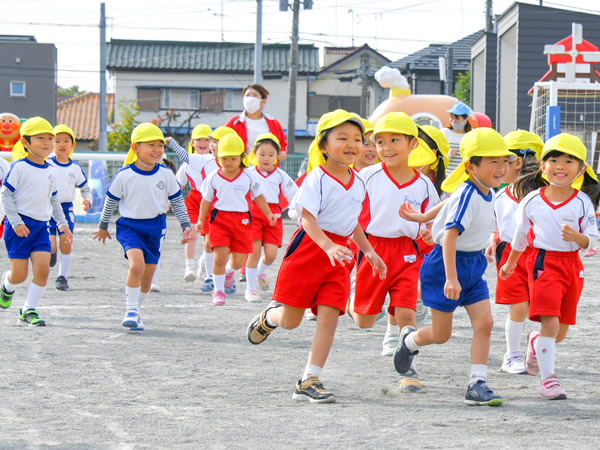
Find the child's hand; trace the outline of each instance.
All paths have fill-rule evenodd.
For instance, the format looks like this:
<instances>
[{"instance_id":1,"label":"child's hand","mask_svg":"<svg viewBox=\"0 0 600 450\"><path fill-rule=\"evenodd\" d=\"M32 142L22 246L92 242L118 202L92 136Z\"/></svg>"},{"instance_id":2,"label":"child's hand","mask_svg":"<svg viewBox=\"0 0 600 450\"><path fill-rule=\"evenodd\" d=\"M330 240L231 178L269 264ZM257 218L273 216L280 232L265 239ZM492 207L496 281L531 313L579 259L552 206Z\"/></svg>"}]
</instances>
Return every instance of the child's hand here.
<instances>
[{"instance_id":1,"label":"child's hand","mask_svg":"<svg viewBox=\"0 0 600 450\"><path fill-rule=\"evenodd\" d=\"M409 221L421 223L425 222L423 214L413 209L411 205L407 201L401 205L399 212L400 217L404 219Z\"/></svg>"},{"instance_id":2,"label":"child's hand","mask_svg":"<svg viewBox=\"0 0 600 450\"><path fill-rule=\"evenodd\" d=\"M107 230L98 229L97 231L93 233L93 239L95 240L97 239L105 245L105 241L108 237L109 241L112 238L110 234Z\"/></svg>"},{"instance_id":3,"label":"child's hand","mask_svg":"<svg viewBox=\"0 0 600 450\"><path fill-rule=\"evenodd\" d=\"M565 224L564 223L561 227L561 238L565 241L569 242L571 241L575 241L576 239L580 234L580 233L570 226Z\"/></svg>"},{"instance_id":4,"label":"child's hand","mask_svg":"<svg viewBox=\"0 0 600 450\"><path fill-rule=\"evenodd\" d=\"M24 224L20 224L22 225L19 225L13 229L16 235L20 237L26 237L29 235L30 231L26 225Z\"/></svg>"},{"instance_id":5,"label":"child's hand","mask_svg":"<svg viewBox=\"0 0 600 450\"><path fill-rule=\"evenodd\" d=\"M84 200L83 203L83 208L86 213L90 208L91 206L91 202L88 200Z\"/></svg>"},{"instance_id":6,"label":"child's hand","mask_svg":"<svg viewBox=\"0 0 600 450\"><path fill-rule=\"evenodd\" d=\"M270 213L267 217L267 219L269 222L271 226L275 226L277 222L277 218L274 214Z\"/></svg>"},{"instance_id":7,"label":"child's hand","mask_svg":"<svg viewBox=\"0 0 600 450\"><path fill-rule=\"evenodd\" d=\"M181 244L185 244L189 242L191 240L192 236L192 232L191 228L188 227L183 230Z\"/></svg>"},{"instance_id":8,"label":"child's hand","mask_svg":"<svg viewBox=\"0 0 600 450\"><path fill-rule=\"evenodd\" d=\"M457 300L459 299L462 288L458 280L459 279L447 279L444 286L444 294L448 299L453 300Z\"/></svg>"},{"instance_id":9,"label":"child's hand","mask_svg":"<svg viewBox=\"0 0 600 450\"><path fill-rule=\"evenodd\" d=\"M73 241L73 236L68 226L66 225L60 228L61 234L60 239L63 243L64 242L66 241L70 245Z\"/></svg>"},{"instance_id":10,"label":"child's hand","mask_svg":"<svg viewBox=\"0 0 600 450\"><path fill-rule=\"evenodd\" d=\"M494 261L494 259L496 252L496 248L497 246L495 242L491 242L489 246L487 247L485 251L485 255L487 259L490 263Z\"/></svg>"},{"instance_id":11,"label":"child's hand","mask_svg":"<svg viewBox=\"0 0 600 450\"><path fill-rule=\"evenodd\" d=\"M507 279L514 274L515 267L514 265L510 265L507 263L500 268L498 275L502 280L506 280Z\"/></svg>"},{"instance_id":12,"label":"child's hand","mask_svg":"<svg viewBox=\"0 0 600 450\"><path fill-rule=\"evenodd\" d=\"M204 221L205 220L199 220L195 226L195 231L200 232L201 232L203 227Z\"/></svg>"},{"instance_id":13,"label":"child's hand","mask_svg":"<svg viewBox=\"0 0 600 450\"><path fill-rule=\"evenodd\" d=\"M387 267L382 259L374 252L365 253L364 255L372 267L373 269L372 275L375 277L376 273L379 273L379 278L382 280L386 278L387 272Z\"/></svg>"},{"instance_id":14,"label":"child's hand","mask_svg":"<svg viewBox=\"0 0 600 450\"><path fill-rule=\"evenodd\" d=\"M167 144L169 143L174 139L171 137L166 137L165 140Z\"/></svg>"},{"instance_id":15,"label":"child's hand","mask_svg":"<svg viewBox=\"0 0 600 450\"><path fill-rule=\"evenodd\" d=\"M326 252L330 260L332 266L335 266L336 262L343 266L347 263L352 262L353 258L352 252L346 247L336 244L332 244L332 246L327 249Z\"/></svg>"},{"instance_id":16,"label":"child's hand","mask_svg":"<svg viewBox=\"0 0 600 450\"><path fill-rule=\"evenodd\" d=\"M430 228L424 228L419 233L421 238L426 244L430 245L434 245L433 236Z\"/></svg>"}]
</instances>

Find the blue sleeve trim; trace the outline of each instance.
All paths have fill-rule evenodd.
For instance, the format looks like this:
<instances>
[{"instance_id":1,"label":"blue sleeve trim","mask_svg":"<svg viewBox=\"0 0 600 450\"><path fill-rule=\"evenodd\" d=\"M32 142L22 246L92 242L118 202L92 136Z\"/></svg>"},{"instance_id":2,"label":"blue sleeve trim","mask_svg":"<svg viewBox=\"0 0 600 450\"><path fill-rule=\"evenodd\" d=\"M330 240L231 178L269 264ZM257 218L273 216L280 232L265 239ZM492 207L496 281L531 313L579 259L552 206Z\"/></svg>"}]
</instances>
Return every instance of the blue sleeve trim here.
<instances>
[{"instance_id":1,"label":"blue sleeve trim","mask_svg":"<svg viewBox=\"0 0 600 450\"><path fill-rule=\"evenodd\" d=\"M75 186L78 188L82 188L85 184L86 186L87 180L86 178L86 180L81 183L82 184Z\"/></svg>"},{"instance_id":2,"label":"blue sleeve trim","mask_svg":"<svg viewBox=\"0 0 600 450\"><path fill-rule=\"evenodd\" d=\"M117 197L112 194L108 191L106 193L107 197L108 197L116 201L120 201L120 198Z\"/></svg>"},{"instance_id":3,"label":"blue sleeve trim","mask_svg":"<svg viewBox=\"0 0 600 450\"><path fill-rule=\"evenodd\" d=\"M454 223L460 223L465 213L474 190L473 186L468 186L461 194L458 207L456 213L454 217Z\"/></svg>"},{"instance_id":4,"label":"blue sleeve trim","mask_svg":"<svg viewBox=\"0 0 600 450\"><path fill-rule=\"evenodd\" d=\"M4 180L4 184L3 185L7 187L11 192L14 192L15 190L15 188L9 183L5 181Z\"/></svg>"},{"instance_id":5,"label":"blue sleeve trim","mask_svg":"<svg viewBox=\"0 0 600 450\"><path fill-rule=\"evenodd\" d=\"M182 195L181 189L180 191L179 189L176 193L168 197L169 200L173 200L175 198L180 195Z\"/></svg>"},{"instance_id":6,"label":"blue sleeve trim","mask_svg":"<svg viewBox=\"0 0 600 450\"><path fill-rule=\"evenodd\" d=\"M57 195L57 192L59 191L55 191L52 193L52 197L53 196Z\"/></svg>"},{"instance_id":7,"label":"blue sleeve trim","mask_svg":"<svg viewBox=\"0 0 600 450\"><path fill-rule=\"evenodd\" d=\"M453 228L457 228L459 231L459 235L461 235L464 231L464 227L458 222L450 222L452 223L447 223L445 227L446 230Z\"/></svg>"}]
</instances>

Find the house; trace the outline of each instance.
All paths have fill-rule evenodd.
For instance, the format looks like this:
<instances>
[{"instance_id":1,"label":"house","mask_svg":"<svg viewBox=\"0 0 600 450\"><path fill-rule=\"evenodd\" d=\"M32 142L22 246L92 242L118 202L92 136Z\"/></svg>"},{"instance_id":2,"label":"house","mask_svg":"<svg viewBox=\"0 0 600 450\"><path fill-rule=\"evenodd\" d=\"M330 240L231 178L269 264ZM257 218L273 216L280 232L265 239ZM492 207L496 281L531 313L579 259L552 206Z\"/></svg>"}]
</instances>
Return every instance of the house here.
<instances>
[{"instance_id":1,"label":"house","mask_svg":"<svg viewBox=\"0 0 600 450\"><path fill-rule=\"evenodd\" d=\"M0 35L0 103L2 112L10 112L22 118L28 118L34 116L42 116L53 122L56 115L57 51L55 45L38 43L34 36Z\"/></svg>"},{"instance_id":2,"label":"house","mask_svg":"<svg viewBox=\"0 0 600 450\"><path fill-rule=\"evenodd\" d=\"M242 111L242 89L253 82L254 60L254 43L118 40L112 39L108 45L107 66L115 95L115 113L118 121L119 106L137 102L140 109L136 120L147 121L163 118L161 125L165 130L168 124L172 129L185 123L181 131L186 132L198 123L205 123L213 127L221 126L231 117ZM269 90L270 94L264 111L279 120L287 134L290 44L263 44L263 85ZM306 136L308 123L307 104L309 77L319 74L318 48L311 44L299 46L295 136Z\"/></svg>"},{"instance_id":3,"label":"house","mask_svg":"<svg viewBox=\"0 0 600 450\"><path fill-rule=\"evenodd\" d=\"M541 79L548 70L548 56L544 54L544 46L555 43L571 35L572 23L582 24L586 40L600 46L600 15L573 11L530 4L515 2L498 17L496 27L497 33L481 34L472 47L472 86L473 108L481 110L481 105L485 105L484 113L495 116L493 123L496 129L503 134L516 129L529 129L530 123L532 98L528 94L535 82Z\"/></svg>"}]
</instances>

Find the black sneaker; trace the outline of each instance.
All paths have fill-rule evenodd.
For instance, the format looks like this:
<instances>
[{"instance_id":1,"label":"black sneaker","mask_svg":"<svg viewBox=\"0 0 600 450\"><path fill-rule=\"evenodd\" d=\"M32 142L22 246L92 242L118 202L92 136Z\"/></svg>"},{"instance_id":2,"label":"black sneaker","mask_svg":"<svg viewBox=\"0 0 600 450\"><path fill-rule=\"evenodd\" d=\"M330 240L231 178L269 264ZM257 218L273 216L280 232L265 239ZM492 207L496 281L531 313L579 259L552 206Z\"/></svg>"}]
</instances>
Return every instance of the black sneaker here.
<instances>
[{"instance_id":1,"label":"black sneaker","mask_svg":"<svg viewBox=\"0 0 600 450\"><path fill-rule=\"evenodd\" d=\"M20 308L19 312L20 314L18 324L22 326L38 326L36 327L46 326L45 321L41 319L35 309L29 309L24 312Z\"/></svg>"},{"instance_id":2,"label":"black sneaker","mask_svg":"<svg viewBox=\"0 0 600 450\"><path fill-rule=\"evenodd\" d=\"M325 389L318 377L311 376L304 381L300 380L296 383L295 391L292 397L293 399L301 401L308 401L316 403L331 403L336 401L335 395L331 392Z\"/></svg>"},{"instance_id":3,"label":"black sneaker","mask_svg":"<svg viewBox=\"0 0 600 450\"><path fill-rule=\"evenodd\" d=\"M263 342L273 330L277 328L268 326L266 322L266 314L270 309L277 308L282 306L281 304L276 302L272 302L268 307L256 316L253 319L248 326L247 331L247 337L250 343L257 345Z\"/></svg>"},{"instance_id":4,"label":"black sneaker","mask_svg":"<svg viewBox=\"0 0 600 450\"><path fill-rule=\"evenodd\" d=\"M54 267L56 265L57 261L57 252L53 252L55 253L51 253L51 256L49 265L50 267Z\"/></svg>"},{"instance_id":5,"label":"black sneaker","mask_svg":"<svg viewBox=\"0 0 600 450\"><path fill-rule=\"evenodd\" d=\"M0 308L6 309L10 307L11 305L14 294L14 291L10 293L6 291L3 283L4 282L0 283Z\"/></svg>"},{"instance_id":6,"label":"black sneaker","mask_svg":"<svg viewBox=\"0 0 600 450\"><path fill-rule=\"evenodd\" d=\"M67 280L66 277L61 275L56 278L56 289L59 290L64 291L68 291L70 288Z\"/></svg>"},{"instance_id":7,"label":"black sneaker","mask_svg":"<svg viewBox=\"0 0 600 450\"><path fill-rule=\"evenodd\" d=\"M241 282L246 282L247 280L245 273L240 273L239 280Z\"/></svg>"},{"instance_id":8,"label":"black sneaker","mask_svg":"<svg viewBox=\"0 0 600 450\"><path fill-rule=\"evenodd\" d=\"M411 333L416 331L415 327L410 326L406 326L402 328L400 335L400 344L394 353L393 358L394 367L396 371L402 375L406 374L409 370L413 359L419 352L418 350L411 352L407 347L405 343L406 337Z\"/></svg>"},{"instance_id":9,"label":"black sneaker","mask_svg":"<svg viewBox=\"0 0 600 450\"><path fill-rule=\"evenodd\" d=\"M469 386L466 393L464 403L467 405L472 406L476 405L481 406L485 405L490 406L500 406L504 403L502 397L493 393L492 389L482 380L478 380L477 382Z\"/></svg>"}]
</instances>

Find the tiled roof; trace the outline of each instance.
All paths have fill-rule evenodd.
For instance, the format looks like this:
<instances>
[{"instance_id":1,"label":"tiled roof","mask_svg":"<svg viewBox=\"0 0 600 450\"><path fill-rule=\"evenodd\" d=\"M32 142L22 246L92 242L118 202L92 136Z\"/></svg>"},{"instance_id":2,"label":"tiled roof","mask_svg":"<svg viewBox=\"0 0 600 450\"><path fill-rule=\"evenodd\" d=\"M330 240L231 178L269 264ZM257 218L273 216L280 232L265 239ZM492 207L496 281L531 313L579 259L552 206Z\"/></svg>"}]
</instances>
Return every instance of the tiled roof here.
<instances>
[{"instance_id":1,"label":"tiled roof","mask_svg":"<svg viewBox=\"0 0 600 450\"><path fill-rule=\"evenodd\" d=\"M70 127L74 132L77 140L95 140L99 138L99 94L95 93L87 93L60 102L58 103L57 114L57 124L63 123ZM114 94L107 94L107 115L110 117L114 107Z\"/></svg>"},{"instance_id":2,"label":"tiled roof","mask_svg":"<svg viewBox=\"0 0 600 450\"><path fill-rule=\"evenodd\" d=\"M448 47L452 47L453 59L453 66L455 71L468 71L471 65L471 45L482 32L481 30L450 44L432 44L427 47L396 61L389 65L397 68L405 72L410 64L411 71L420 70L438 70L440 56L446 56Z\"/></svg>"},{"instance_id":3,"label":"tiled roof","mask_svg":"<svg viewBox=\"0 0 600 450\"><path fill-rule=\"evenodd\" d=\"M126 69L141 70L171 70L225 72L254 72L254 43L203 42L154 41L132 40L117 40L113 39L108 45L107 69L112 70ZM263 44L263 73L289 73L290 44ZM319 73L319 50L312 44L301 44L299 49L298 73Z\"/></svg>"}]
</instances>

